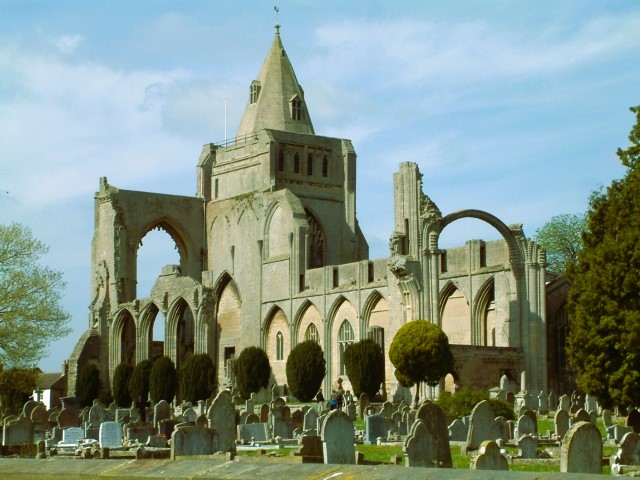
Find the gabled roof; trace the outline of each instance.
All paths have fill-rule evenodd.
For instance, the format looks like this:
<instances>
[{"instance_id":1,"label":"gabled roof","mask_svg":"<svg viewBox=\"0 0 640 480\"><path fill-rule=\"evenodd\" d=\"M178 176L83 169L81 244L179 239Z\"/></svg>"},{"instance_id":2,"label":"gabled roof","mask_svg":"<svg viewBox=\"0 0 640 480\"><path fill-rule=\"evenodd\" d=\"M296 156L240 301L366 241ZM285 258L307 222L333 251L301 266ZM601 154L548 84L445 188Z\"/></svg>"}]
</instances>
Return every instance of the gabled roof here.
<instances>
[{"instance_id":1,"label":"gabled roof","mask_svg":"<svg viewBox=\"0 0 640 480\"><path fill-rule=\"evenodd\" d=\"M298 82L294 71L281 41L278 24L277 26L274 40L261 68L258 78L251 83L249 99L236 136L241 137L265 129L271 129L306 134L315 134L304 98L304 93Z\"/></svg>"},{"instance_id":2,"label":"gabled roof","mask_svg":"<svg viewBox=\"0 0 640 480\"><path fill-rule=\"evenodd\" d=\"M51 388L58 380L60 380L63 375L59 372L54 373L41 373L38 377L36 383L37 387L43 390Z\"/></svg>"}]
</instances>

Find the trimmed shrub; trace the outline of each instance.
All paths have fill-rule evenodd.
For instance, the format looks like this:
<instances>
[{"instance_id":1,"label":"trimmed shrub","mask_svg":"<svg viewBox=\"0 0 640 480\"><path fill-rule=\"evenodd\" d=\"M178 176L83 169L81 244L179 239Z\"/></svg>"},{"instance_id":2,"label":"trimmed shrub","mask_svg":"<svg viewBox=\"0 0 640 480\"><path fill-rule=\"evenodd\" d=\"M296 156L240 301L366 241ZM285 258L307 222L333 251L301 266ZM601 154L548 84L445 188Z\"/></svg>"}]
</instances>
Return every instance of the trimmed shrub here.
<instances>
[{"instance_id":1,"label":"trimmed shrub","mask_svg":"<svg viewBox=\"0 0 640 480\"><path fill-rule=\"evenodd\" d=\"M379 392L381 384L384 380L384 354L381 347L372 339L365 339L348 346L344 352L344 360L345 370L353 388L355 396L359 397L362 393L366 393L371 399Z\"/></svg>"},{"instance_id":2,"label":"trimmed shrub","mask_svg":"<svg viewBox=\"0 0 640 480\"><path fill-rule=\"evenodd\" d=\"M88 364L81 369L76 380L76 393L75 395L79 400L82 406L91 406L94 399L97 399L100 392L100 373L98 367L94 364Z\"/></svg>"},{"instance_id":3,"label":"trimmed shrub","mask_svg":"<svg viewBox=\"0 0 640 480\"><path fill-rule=\"evenodd\" d=\"M127 408L131 406L132 400L129 390L129 384L134 367L126 363L121 363L116 367L112 382L112 391L114 400L118 406Z\"/></svg>"},{"instance_id":4,"label":"trimmed shrub","mask_svg":"<svg viewBox=\"0 0 640 480\"><path fill-rule=\"evenodd\" d=\"M251 346L244 349L234 363L233 367L235 375L236 387L243 398L250 398L251 393L259 391L262 387L267 388L271 372L270 362L266 353L262 348Z\"/></svg>"},{"instance_id":5,"label":"trimmed shrub","mask_svg":"<svg viewBox=\"0 0 640 480\"><path fill-rule=\"evenodd\" d=\"M192 356L186 360L179 373L180 389L180 395L182 399L191 402L195 404L198 400L205 400L210 397L215 388L215 371L214 364L210 356L206 354L198 354Z\"/></svg>"},{"instance_id":6,"label":"trimmed shrub","mask_svg":"<svg viewBox=\"0 0 640 480\"><path fill-rule=\"evenodd\" d=\"M312 400L318 392L326 373L326 368L324 356L322 349L318 343L312 340L308 340L299 344L292 350L287 359L286 368L288 387L292 394L301 402L308 402Z\"/></svg>"},{"instance_id":7,"label":"trimmed shrub","mask_svg":"<svg viewBox=\"0 0 640 480\"><path fill-rule=\"evenodd\" d=\"M489 394L485 391L477 390L462 389L452 395L448 392L444 392L435 402L445 413L455 418L461 418L470 414L473 409L480 401L487 400L490 402L496 416L503 416L509 420L515 420L515 415L513 410L508 403L501 400L489 398Z\"/></svg>"},{"instance_id":8,"label":"trimmed shrub","mask_svg":"<svg viewBox=\"0 0 640 480\"><path fill-rule=\"evenodd\" d=\"M131 375L129 383L129 391L131 398L136 404L145 405L148 400L149 390L149 379L152 366L151 362L148 360L143 360L135 366Z\"/></svg>"},{"instance_id":9,"label":"trimmed shrub","mask_svg":"<svg viewBox=\"0 0 640 480\"><path fill-rule=\"evenodd\" d=\"M162 356L155 360L151 369L149 383L149 392L152 400L157 403L161 400L172 402L175 396L177 387L177 375L174 363L168 356Z\"/></svg>"}]
</instances>

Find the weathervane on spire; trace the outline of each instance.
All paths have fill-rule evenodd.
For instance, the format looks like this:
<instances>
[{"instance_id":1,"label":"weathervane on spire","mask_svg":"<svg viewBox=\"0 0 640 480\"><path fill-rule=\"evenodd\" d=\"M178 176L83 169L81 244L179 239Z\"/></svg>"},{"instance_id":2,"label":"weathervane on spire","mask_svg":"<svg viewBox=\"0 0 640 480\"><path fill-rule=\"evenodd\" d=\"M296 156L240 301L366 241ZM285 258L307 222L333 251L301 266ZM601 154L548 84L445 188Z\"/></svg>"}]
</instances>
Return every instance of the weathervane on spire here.
<instances>
[{"instance_id":1,"label":"weathervane on spire","mask_svg":"<svg viewBox=\"0 0 640 480\"><path fill-rule=\"evenodd\" d=\"M280 25L279 23L276 23L275 27L276 33L277 34L279 35ZM279 11L279 7L278 6L274 6L274 10L276 13L276 18L278 18Z\"/></svg>"}]
</instances>

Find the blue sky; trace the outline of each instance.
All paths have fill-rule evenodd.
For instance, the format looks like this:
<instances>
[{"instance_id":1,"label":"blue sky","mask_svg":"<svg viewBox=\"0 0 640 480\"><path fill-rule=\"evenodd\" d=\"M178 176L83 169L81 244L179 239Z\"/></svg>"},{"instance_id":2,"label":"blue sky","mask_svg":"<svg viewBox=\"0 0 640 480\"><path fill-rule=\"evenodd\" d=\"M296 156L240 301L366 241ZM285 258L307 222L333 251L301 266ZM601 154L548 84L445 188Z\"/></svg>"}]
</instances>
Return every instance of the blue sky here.
<instances>
[{"instance_id":1,"label":"blue sky","mask_svg":"<svg viewBox=\"0 0 640 480\"><path fill-rule=\"evenodd\" d=\"M624 174L614 150L625 145L634 118L627 108L640 103L640 3L633 1L538 1L392 2L300 1L280 2L277 16L272 1L59 1L0 0L0 223L23 222L52 249L43 261L66 274L65 306L72 315L73 334L53 344L41 368L56 372L87 325L90 298L90 250L93 231L93 196L103 175L118 188L188 195L195 195L195 166L203 144L224 140L226 98L228 136L233 137L245 106L250 82L256 77L273 38L275 22L282 24L282 39L300 81L317 134L352 139L358 155L358 217L374 258L386 257L388 240L393 228L392 175L402 160L419 163L425 191L445 214L465 208L485 209L508 224L521 223L529 236L555 214L585 212L590 192ZM140 276L148 289L163 263L175 263L175 251L161 238L149 237L141 251ZM468 220L449 226L443 234L442 245L458 245L471 238L498 239L498 234L478 221Z\"/></svg>"}]
</instances>

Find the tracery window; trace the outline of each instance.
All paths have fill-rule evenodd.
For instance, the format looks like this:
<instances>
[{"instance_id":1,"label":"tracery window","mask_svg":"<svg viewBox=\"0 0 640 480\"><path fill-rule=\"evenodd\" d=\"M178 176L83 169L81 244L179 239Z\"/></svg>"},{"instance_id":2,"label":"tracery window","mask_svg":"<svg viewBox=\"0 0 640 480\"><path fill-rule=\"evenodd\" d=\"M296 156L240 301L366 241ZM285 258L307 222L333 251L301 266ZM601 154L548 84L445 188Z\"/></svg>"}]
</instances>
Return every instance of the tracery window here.
<instances>
[{"instance_id":1,"label":"tracery window","mask_svg":"<svg viewBox=\"0 0 640 480\"><path fill-rule=\"evenodd\" d=\"M346 375L345 369L344 362L344 352L347 347L354 342L354 335L352 327L348 320L345 319L342 323L340 327L338 336L339 354L339 375Z\"/></svg>"},{"instance_id":2,"label":"tracery window","mask_svg":"<svg viewBox=\"0 0 640 480\"><path fill-rule=\"evenodd\" d=\"M305 334L305 338L304 336L305 341L311 340L317 343L319 343L319 336L318 331L315 325L316 324L311 323L307 328Z\"/></svg>"}]
</instances>

